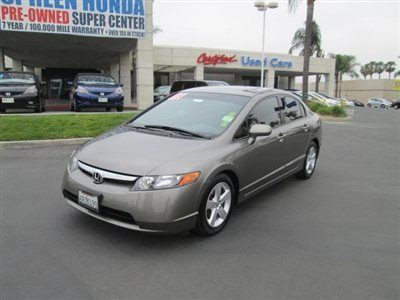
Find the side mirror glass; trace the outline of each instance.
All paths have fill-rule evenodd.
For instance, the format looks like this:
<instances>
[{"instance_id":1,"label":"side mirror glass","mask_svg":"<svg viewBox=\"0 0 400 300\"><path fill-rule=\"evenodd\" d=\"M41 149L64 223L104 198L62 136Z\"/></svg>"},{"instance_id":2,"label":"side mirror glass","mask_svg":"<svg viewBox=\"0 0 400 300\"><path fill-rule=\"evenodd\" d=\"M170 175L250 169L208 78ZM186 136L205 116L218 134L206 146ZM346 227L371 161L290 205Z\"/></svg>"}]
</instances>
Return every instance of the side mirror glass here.
<instances>
[{"instance_id":1,"label":"side mirror glass","mask_svg":"<svg viewBox=\"0 0 400 300\"><path fill-rule=\"evenodd\" d=\"M272 128L270 125L262 124L255 124L251 126L249 133L250 133L249 144L250 144L254 143L257 137L262 136L269 136L272 132Z\"/></svg>"}]
</instances>

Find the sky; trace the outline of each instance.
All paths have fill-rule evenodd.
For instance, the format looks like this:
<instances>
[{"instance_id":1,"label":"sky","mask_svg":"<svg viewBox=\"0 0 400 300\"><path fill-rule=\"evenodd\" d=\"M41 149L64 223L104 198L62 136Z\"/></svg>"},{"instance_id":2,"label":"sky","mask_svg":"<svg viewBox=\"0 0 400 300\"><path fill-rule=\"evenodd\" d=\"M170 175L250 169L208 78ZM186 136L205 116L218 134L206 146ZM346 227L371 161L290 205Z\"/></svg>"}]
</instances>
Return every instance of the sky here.
<instances>
[{"instance_id":1,"label":"sky","mask_svg":"<svg viewBox=\"0 0 400 300\"><path fill-rule=\"evenodd\" d=\"M257 11L254 6L254 1L239 0L154 0L154 24L160 27L163 32L157 34L154 38L155 45L169 45L242 50L253 51L261 51L262 23L262 13ZM360 65L373 61L395 61L400 70L400 0L346 0L315 0L314 18L320 26L322 37L322 47L326 53L355 55ZM295 30L304 25L306 15L306 0L301 1L295 13L288 13L288 0L281 0L277 9L267 10L266 35L266 52L275 53L288 53ZM387 73L381 77L386 78Z\"/></svg>"}]
</instances>

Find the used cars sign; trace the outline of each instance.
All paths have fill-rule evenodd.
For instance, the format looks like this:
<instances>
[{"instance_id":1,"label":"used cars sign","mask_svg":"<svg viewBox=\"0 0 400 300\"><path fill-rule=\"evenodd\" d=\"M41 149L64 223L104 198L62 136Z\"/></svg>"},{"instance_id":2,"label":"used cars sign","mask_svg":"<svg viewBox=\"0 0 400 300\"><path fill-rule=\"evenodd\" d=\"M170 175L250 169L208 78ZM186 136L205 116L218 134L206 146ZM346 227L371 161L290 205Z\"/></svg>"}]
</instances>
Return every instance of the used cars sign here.
<instances>
[{"instance_id":1,"label":"used cars sign","mask_svg":"<svg viewBox=\"0 0 400 300\"><path fill-rule=\"evenodd\" d=\"M145 38L145 9L143 0L0 0L1 7L0 12L0 30L11 31L36 32L45 33L66 34L101 37L126 38Z\"/></svg>"}]
</instances>

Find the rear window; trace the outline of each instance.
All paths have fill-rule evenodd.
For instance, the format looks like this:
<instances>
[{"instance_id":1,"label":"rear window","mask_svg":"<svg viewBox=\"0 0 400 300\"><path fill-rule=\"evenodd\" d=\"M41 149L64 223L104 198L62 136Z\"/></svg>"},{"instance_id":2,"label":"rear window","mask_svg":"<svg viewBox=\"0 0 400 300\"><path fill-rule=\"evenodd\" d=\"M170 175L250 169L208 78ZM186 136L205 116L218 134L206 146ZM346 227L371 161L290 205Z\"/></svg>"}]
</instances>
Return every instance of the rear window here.
<instances>
[{"instance_id":1,"label":"rear window","mask_svg":"<svg viewBox=\"0 0 400 300\"><path fill-rule=\"evenodd\" d=\"M200 81L181 81L179 82L175 82L172 87L171 89L171 93L177 92L179 91L188 89L193 88L206 86L208 85L204 82Z\"/></svg>"}]
</instances>

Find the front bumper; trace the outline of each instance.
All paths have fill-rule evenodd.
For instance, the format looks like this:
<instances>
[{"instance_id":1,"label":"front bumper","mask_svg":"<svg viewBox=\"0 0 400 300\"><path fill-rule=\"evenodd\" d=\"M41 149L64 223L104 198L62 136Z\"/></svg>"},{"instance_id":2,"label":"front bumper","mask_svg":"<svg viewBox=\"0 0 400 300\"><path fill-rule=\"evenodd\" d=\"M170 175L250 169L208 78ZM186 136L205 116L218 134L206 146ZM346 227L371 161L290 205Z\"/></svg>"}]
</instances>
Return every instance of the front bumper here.
<instances>
[{"instance_id":1,"label":"front bumper","mask_svg":"<svg viewBox=\"0 0 400 300\"><path fill-rule=\"evenodd\" d=\"M119 95L114 95L102 96L90 94L76 94L75 97L76 102L79 107L123 107L124 97ZM99 102L99 98L107 98L107 102Z\"/></svg>"},{"instance_id":2,"label":"front bumper","mask_svg":"<svg viewBox=\"0 0 400 300\"><path fill-rule=\"evenodd\" d=\"M34 108L38 107L40 101L38 96L29 97L23 96L12 96L10 97L14 99L14 103L3 103L3 99L4 98L0 97L0 108L5 109L19 109L30 108Z\"/></svg>"},{"instance_id":3,"label":"front bumper","mask_svg":"<svg viewBox=\"0 0 400 300\"><path fill-rule=\"evenodd\" d=\"M126 228L140 231L151 232L165 232L176 233L185 231L194 228L197 220L197 215L201 197L200 192L199 183L197 182L184 187L154 191L130 191L131 184L109 181L105 181L101 184L95 184L90 176L79 169L71 173L66 169L62 185L62 189L64 197L67 203L80 211L103 221ZM80 190L89 193L101 196L99 213L90 210L78 204L78 194Z\"/></svg>"}]
</instances>

